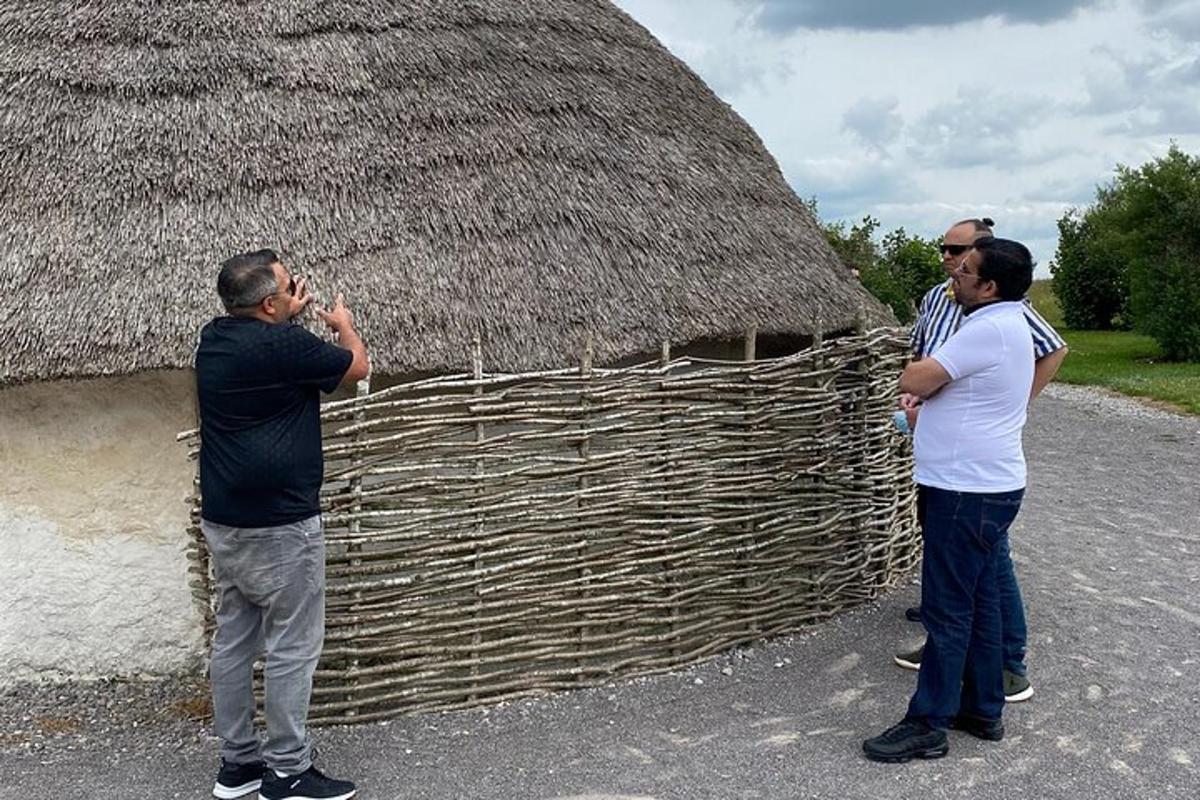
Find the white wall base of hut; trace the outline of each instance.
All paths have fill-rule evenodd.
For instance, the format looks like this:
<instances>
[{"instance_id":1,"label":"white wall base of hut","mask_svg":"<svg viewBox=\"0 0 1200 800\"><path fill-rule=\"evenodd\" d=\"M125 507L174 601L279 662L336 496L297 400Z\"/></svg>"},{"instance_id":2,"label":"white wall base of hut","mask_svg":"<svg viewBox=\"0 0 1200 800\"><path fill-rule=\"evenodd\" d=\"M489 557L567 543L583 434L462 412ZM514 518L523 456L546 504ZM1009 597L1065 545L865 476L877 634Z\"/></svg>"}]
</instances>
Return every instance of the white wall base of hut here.
<instances>
[{"instance_id":1,"label":"white wall base of hut","mask_svg":"<svg viewBox=\"0 0 1200 800\"><path fill-rule=\"evenodd\" d=\"M197 668L203 655L202 624L188 591L185 554L188 504L194 471L174 433L195 424L191 376L181 372L119 378L20 386L0 390L0 606L0 685L43 679L170 674Z\"/></svg>"},{"instance_id":2,"label":"white wall base of hut","mask_svg":"<svg viewBox=\"0 0 1200 800\"><path fill-rule=\"evenodd\" d=\"M187 594L183 542L145 541L136 536L108 534L89 541L64 537L53 523L0 508L0 685L42 679L172 673L197 666L201 656L200 621Z\"/></svg>"}]
</instances>

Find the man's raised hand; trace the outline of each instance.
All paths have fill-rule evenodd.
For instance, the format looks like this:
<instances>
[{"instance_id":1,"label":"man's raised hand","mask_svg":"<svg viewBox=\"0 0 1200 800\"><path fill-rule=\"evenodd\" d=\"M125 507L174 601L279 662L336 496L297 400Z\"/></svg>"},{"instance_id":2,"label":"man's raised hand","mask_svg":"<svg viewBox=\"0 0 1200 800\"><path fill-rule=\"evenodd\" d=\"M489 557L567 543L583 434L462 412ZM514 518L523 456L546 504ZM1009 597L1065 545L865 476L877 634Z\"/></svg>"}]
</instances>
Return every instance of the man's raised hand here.
<instances>
[{"instance_id":1,"label":"man's raised hand","mask_svg":"<svg viewBox=\"0 0 1200 800\"><path fill-rule=\"evenodd\" d=\"M325 323L335 332L340 332L344 329L353 329L351 311L345 306L343 294L338 293L333 308L327 311L317 305L316 312Z\"/></svg>"}]
</instances>

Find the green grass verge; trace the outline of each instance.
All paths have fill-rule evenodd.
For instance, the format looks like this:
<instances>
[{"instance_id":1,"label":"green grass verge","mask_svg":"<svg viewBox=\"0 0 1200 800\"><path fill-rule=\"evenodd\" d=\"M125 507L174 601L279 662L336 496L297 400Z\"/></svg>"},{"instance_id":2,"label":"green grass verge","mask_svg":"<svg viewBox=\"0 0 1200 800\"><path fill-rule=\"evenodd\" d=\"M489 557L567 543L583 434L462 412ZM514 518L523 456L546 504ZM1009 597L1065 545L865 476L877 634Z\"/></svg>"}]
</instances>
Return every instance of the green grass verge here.
<instances>
[{"instance_id":1,"label":"green grass verge","mask_svg":"<svg viewBox=\"0 0 1200 800\"><path fill-rule=\"evenodd\" d=\"M1070 351L1055 380L1072 384L1102 386L1127 395L1143 397L1170 404L1193 414L1200 414L1200 364L1163 362L1158 344L1148 336L1126 331L1077 331L1064 329L1059 309L1048 280L1034 281L1029 296L1035 307L1066 338Z\"/></svg>"}]
</instances>

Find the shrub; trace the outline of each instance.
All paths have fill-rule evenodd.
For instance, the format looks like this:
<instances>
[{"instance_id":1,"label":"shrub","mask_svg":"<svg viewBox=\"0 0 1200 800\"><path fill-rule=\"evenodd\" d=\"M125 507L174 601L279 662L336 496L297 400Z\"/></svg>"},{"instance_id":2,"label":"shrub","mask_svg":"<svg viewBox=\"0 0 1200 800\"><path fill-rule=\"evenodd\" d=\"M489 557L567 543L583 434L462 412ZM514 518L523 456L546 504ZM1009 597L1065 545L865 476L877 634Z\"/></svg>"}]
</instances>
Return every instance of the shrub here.
<instances>
[{"instance_id":1,"label":"shrub","mask_svg":"<svg viewBox=\"0 0 1200 800\"><path fill-rule=\"evenodd\" d=\"M909 296L903 283L886 262L878 261L860 269L859 277L864 287L875 297L890 307L897 318L903 324L910 324L915 317L915 304Z\"/></svg>"},{"instance_id":2,"label":"shrub","mask_svg":"<svg viewBox=\"0 0 1200 800\"><path fill-rule=\"evenodd\" d=\"M1157 340L1169 360L1200 360L1200 287L1200 158L1189 156L1173 144L1166 155L1134 169L1118 165L1116 179L1097 190L1096 202L1081 212L1072 211L1059 220L1060 242L1053 269L1054 290L1069 328L1107 328L1128 323Z\"/></svg>"},{"instance_id":3,"label":"shrub","mask_svg":"<svg viewBox=\"0 0 1200 800\"><path fill-rule=\"evenodd\" d=\"M1200 360L1196 329L1200 315L1197 260L1200 256L1200 158L1189 156L1173 145L1167 155L1135 170L1119 166L1115 183L1099 193L1100 202L1107 207L1106 241L1124 253L1128 269L1130 306L1135 327L1156 339L1169 360Z\"/></svg>"},{"instance_id":4,"label":"shrub","mask_svg":"<svg viewBox=\"0 0 1200 800\"><path fill-rule=\"evenodd\" d=\"M945 275L937 242L916 236L909 237L903 228L898 228L883 237L882 259L905 295L915 308L925 293L933 286L945 280Z\"/></svg>"},{"instance_id":5,"label":"shrub","mask_svg":"<svg viewBox=\"0 0 1200 800\"><path fill-rule=\"evenodd\" d=\"M1176 361L1200 361L1200 260L1195 252L1187 255L1172 255L1159 262L1141 264L1132 273L1133 311L1141 330L1155 339L1160 345L1167 360Z\"/></svg>"},{"instance_id":6,"label":"shrub","mask_svg":"<svg viewBox=\"0 0 1200 800\"><path fill-rule=\"evenodd\" d=\"M1060 307L1066 327L1078 330L1105 330L1126 326L1128 318L1128 281L1124 254L1112 243L1098 240L1088 216L1073 209L1057 221L1060 237L1055 259L1051 264L1052 287Z\"/></svg>"},{"instance_id":7,"label":"shrub","mask_svg":"<svg viewBox=\"0 0 1200 800\"><path fill-rule=\"evenodd\" d=\"M819 221L816 201L814 197L805 203L817 219L828 242L846 266L857 270L864 288L891 309L902 324L908 324L915 318L917 302L930 287L944 279L939 251L933 241L909 235L900 227L883 236L881 244L875 239L880 223L869 215L850 227L843 222L824 223Z\"/></svg>"}]
</instances>

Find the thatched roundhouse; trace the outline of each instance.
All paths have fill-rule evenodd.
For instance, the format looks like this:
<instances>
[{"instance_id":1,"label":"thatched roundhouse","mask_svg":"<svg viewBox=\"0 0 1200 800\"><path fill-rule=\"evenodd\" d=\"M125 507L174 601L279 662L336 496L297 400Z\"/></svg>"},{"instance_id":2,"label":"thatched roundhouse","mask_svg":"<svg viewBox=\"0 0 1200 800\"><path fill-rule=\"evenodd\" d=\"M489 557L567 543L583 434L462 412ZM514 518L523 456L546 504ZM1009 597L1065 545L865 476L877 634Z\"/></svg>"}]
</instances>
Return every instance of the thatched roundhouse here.
<instances>
[{"instance_id":1,"label":"thatched roundhouse","mask_svg":"<svg viewBox=\"0 0 1200 800\"><path fill-rule=\"evenodd\" d=\"M187 667L202 653L201 617L191 605L184 554L193 468L172 434L194 424L189 368L197 330L219 310L214 288L216 266L234 251L273 245L326 296L344 291L368 342L377 374L393 377L470 371L476 353L488 373L551 370L579 364L586 342L595 365L705 342L741 342L748 328L778 347L849 327L864 314L883 314L836 258L752 129L648 33L606 0L385 1L267 0L252 3L0 2L0 460L0 680L50 674L163 672Z\"/></svg>"}]
</instances>

